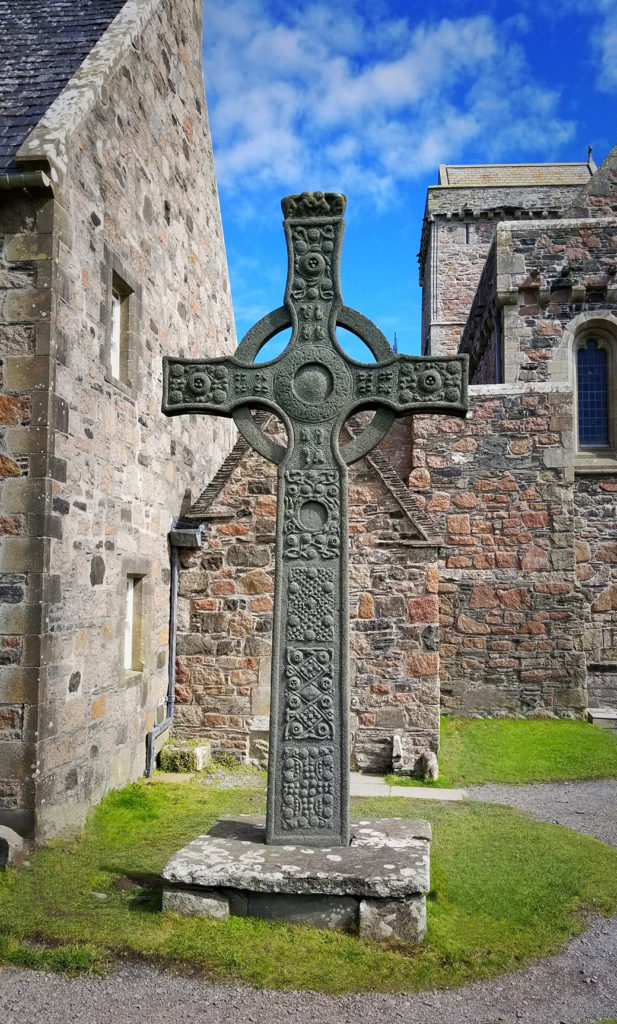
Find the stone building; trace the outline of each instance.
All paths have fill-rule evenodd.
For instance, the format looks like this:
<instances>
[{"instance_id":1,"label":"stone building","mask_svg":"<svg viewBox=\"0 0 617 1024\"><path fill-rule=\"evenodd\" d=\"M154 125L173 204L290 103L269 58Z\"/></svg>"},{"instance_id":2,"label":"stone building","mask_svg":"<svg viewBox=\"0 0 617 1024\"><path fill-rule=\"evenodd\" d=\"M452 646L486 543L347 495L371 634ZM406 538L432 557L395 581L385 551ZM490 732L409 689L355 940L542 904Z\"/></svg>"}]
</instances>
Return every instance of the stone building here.
<instances>
[{"instance_id":1,"label":"stone building","mask_svg":"<svg viewBox=\"0 0 617 1024\"><path fill-rule=\"evenodd\" d=\"M617 705L617 285L617 149L598 170L593 163L440 167L439 185L429 188L419 257L423 300L422 349L425 356L466 352L470 355L471 407L467 419L419 415L399 422L379 450L350 469L352 716L354 762L364 770L390 768L394 735L399 734L408 760L418 765L421 752L437 748L439 713L579 717L589 705ZM186 517L208 527L203 550L185 553L179 598L176 729L187 735L209 735L217 748L262 761L267 742L276 476L273 468L240 441Z\"/></svg>"},{"instance_id":2,"label":"stone building","mask_svg":"<svg viewBox=\"0 0 617 1024\"><path fill-rule=\"evenodd\" d=\"M144 773L147 734L166 717L170 559L166 537L194 483L210 478L231 446L231 427L213 420L172 421L160 416L163 354L223 353L234 349L235 338L201 67L201 0L0 0L3 61L0 101L0 827L40 839L80 821L106 790Z\"/></svg>"},{"instance_id":3,"label":"stone building","mask_svg":"<svg viewBox=\"0 0 617 1024\"><path fill-rule=\"evenodd\" d=\"M218 355L233 351L235 339L201 69L201 1L194 0L0 0L0 19L6 31L0 114L0 829L42 839L78 822L106 790L142 774L155 732L169 727L169 616L174 572L166 535L179 519L178 542L199 524L206 528L202 548L180 548L179 595L173 626L177 733L212 738L215 749L263 762L267 748L276 479L273 467L246 447L219 418L161 416L161 355ZM385 442L350 471L352 714L354 762L367 770L390 768L395 735L412 763L438 745L439 713L580 717L588 705L617 705L617 156L615 150L599 169L588 163L439 168L439 184L429 189L420 252L423 354L469 353L472 407L466 420L424 415L397 422Z\"/></svg>"}]
</instances>

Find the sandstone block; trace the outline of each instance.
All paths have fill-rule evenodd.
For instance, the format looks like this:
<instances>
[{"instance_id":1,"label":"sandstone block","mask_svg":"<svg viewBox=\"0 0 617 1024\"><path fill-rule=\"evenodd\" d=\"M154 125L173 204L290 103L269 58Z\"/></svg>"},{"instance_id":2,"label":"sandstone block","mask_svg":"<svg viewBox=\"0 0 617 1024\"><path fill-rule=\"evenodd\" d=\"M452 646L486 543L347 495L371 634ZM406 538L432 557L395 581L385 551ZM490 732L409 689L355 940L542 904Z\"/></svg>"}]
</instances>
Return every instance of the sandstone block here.
<instances>
[{"instance_id":1,"label":"sandstone block","mask_svg":"<svg viewBox=\"0 0 617 1024\"><path fill-rule=\"evenodd\" d=\"M0 825L0 870L10 864L18 864L22 858L24 853L24 841L22 837L8 826Z\"/></svg>"},{"instance_id":2,"label":"sandstone block","mask_svg":"<svg viewBox=\"0 0 617 1024\"><path fill-rule=\"evenodd\" d=\"M240 593L257 595L258 594L272 593L274 590L274 582L272 576L260 569L256 569L243 575L240 579L239 584L239 589Z\"/></svg>"},{"instance_id":3,"label":"sandstone block","mask_svg":"<svg viewBox=\"0 0 617 1024\"><path fill-rule=\"evenodd\" d=\"M485 635L491 632L490 627L484 623L462 612L457 619L457 630L462 633L473 635Z\"/></svg>"},{"instance_id":4,"label":"sandstone block","mask_svg":"<svg viewBox=\"0 0 617 1024\"><path fill-rule=\"evenodd\" d=\"M521 559L521 565L522 569L539 570L549 569L549 558L547 552L543 549L534 546L530 546L524 550Z\"/></svg>"},{"instance_id":5,"label":"sandstone block","mask_svg":"<svg viewBox=\"0 0 617 1024\"><path fill-rule=\"evenodd\" d=\"M447 529L448 533L458 535L465 535L470 533L470 516L462 514L460 515L449 515L446 519Z\"/></svg>"},{"instance_id":6,"label":"sandstone block","mask_svg":"<svg viewBox=\"0 0 617 1024\"><path fill-rule=\"evenodd\" d=\"M433 675L439 672L439 655L435 653L428 653L426 654L415 654L408 657L406 663L406 667L408 675L413 676Z\"/></svg>"},{"instance_id":7,"label":"sandstone block","mask_svg":"<svg viewBox=\"0 0 617 1024\"><path fill-rule=\"evenodd\" d=\"M163 747L160 754L160 766L163 771L176 772L198 772L203 770L211 759L211 740L203 739L198 746L191 746L187 744L171 743Z\"/></svg>"},{"instance_id":8,"label":"sandstone block","mask_svg":"<svg viewBox=\"0 0 617 1024\"><path fill-rule=\"evenodd\" d=\"M360 596L358 606L358 616L363 619L373 619L375 612L375 604L373 596L368 593L362 593Z\"/></svg>"},{"instance_id":9,"label":"sandstone block","mask_svg":"<svg viewBox=\"0 0 617 1024\"><path fill-rule=\"evenodd\" d=\"M17 477L21 476L21 468L17 462L5 455L0 454L0 477Z\"/></svg>"},{"instance_id":10,"label":"sandstone block","mask_svg":"<svg viewBox=\"0 0 617 1024\"><path fill-rule=\"evenodd\" d=\"M420 622L429 623L437 623L439 615L438 601L436 596L427 596L425 597L409 599L407 605L409 618L412 623Z\"/></svg>"}]
</instances>

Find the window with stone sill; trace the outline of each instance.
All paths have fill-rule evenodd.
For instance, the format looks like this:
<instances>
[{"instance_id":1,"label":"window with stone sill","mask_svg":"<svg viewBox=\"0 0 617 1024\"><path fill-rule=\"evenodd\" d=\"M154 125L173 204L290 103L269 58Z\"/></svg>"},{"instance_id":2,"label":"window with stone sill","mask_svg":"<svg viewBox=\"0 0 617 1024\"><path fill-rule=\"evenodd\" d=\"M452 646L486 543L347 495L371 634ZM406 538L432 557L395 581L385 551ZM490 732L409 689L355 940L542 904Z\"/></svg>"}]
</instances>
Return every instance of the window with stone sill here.
<instances>
[{"instance_id":1,"label":"window with stone sill","mask_svg":"<svg viewBox=\"0 0 617 1024\"><path fill-rule=\"evenodd\" d=\"M112 276L110 317L111 321L109 353L110 371L113 378L125 384L130 384L129 373L129 303L132 292L128 285L114 272Z\"/></svg>"},{"instance_id":2,"label":"window with stone sill","mask_svg":"<svg viewBox=\"0 0 617 1024\"><path fill-rule=\"evenodd\" d=\"M127 395L134 398L139 385L139 359L142 311L141 303L142 293L142 284L123 263L118 255L105 243L102 271L104 288L101 305L101 320L105 331L101 354L102 369L106 380Z\"/></svg>"},{"instance_id":3,"label":"window with stone sill","mask_svg":"<svg viewBox=\"0 0 617 1024\"><path fill-rule=\"evenodd\" d=\"M593 330L576 339L575 351L577 442L578 451L580 456L614 457L617 435L614 422L616 413L614 342L610 334Z\"/></svg>"}]
</instances>

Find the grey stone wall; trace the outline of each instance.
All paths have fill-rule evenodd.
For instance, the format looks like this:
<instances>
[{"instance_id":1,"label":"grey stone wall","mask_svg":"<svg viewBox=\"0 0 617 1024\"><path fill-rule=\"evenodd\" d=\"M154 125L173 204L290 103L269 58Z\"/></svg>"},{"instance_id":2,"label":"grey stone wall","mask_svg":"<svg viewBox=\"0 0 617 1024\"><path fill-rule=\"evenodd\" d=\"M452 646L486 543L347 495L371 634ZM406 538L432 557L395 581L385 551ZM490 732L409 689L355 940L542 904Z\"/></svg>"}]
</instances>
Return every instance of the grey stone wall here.
<instances>
[{"instance_id":1,"label":"grey stone wall","mask_svg":"<svg viewBox=\"0 0 617 1024\"><path fill-rule=\"evenodd\" d=\"M44 623L40 633L40 679L31 699L39 705L34 801L39 839L82 821L89 806L107 790L139 775L144 769L146 733L161 715L166 683L169 601L169 564L166 535L193 483L211 475L233 440L230 425L206 418L168 420L160 414L162 354L216 355L233 350L235 339L201 69L201 5L195 0L130 0L24 148L28 160L50 160L54 181L52 277L46 283L51 325L47 345L40 350L50 428L44 438L30 428L19 436L25 453L40 444L48 467L44 482L47 515L44 574L48 588ZM130 287L129 352L124 380L113 379L110 363L110 282L114 272ZM127 575L143 577L140 663L124 671L125 592ZM20 353L7 388L13 398L26 396L29 371ZM0 740L0 780L14 775L7 744ZM23 573L29 566L15 557L8 566L11 574Z\"/></svg>"},{"instance_id":2,"label":"grey stone wall","mask_svg":"<svg viewBox=\"0 0 617 1024\"><path fill-rule=\"evenodd\" d=\"M573 381L572 345L574 337L571 327L574 323L617 315L617 286L615 279L616 224L614 220L597 219L593 220L564 220L525 225L509 222L500 225L496 234L497 300L503 308L505 349L504 360L504 380L511 382L556 381Z\"/></svg>"},{"instance_id":3,"label":"grey stone wall","mask_svg":"<svg viewBox=\"0 0 617 1024\"><path fill-rule=\"evenodd\" d=\"M430 186L427 195L427 214L431 216L457 214L462 210L478 215L491 211L496 220L510 210L529 211L531 216L551 209L557 211L565 210L573 201L581 189L581 185L546 185L470 186Z\"/></svg>"},{"instance_id":4,"label":"grey stone wall","mask_svg":"<svg viewBox=\"0 0 617 1024\"><path fill-rule=\"evenodd\" d=\"M52 398L53 367L48 358L50 344L53 201L48 190L0 192L0 823L26 834L32 830L34 819L34 786L33 765L36 761L36 747L41 636L48 603L59 582L48 575L51 536L58 533L59 520L52 507L52 490L60 469L48 454L51 433L64 414L60 403Z\"/></svg>"},{"instance_id":5,"label":"grey stone wall","mask_svg":"<svg viewBox=\"0 0 617 1024\"><path fill-rule=\"evenodd\" d=\"M493 242L487 256L480 280L476 291L469 316L460 341L459 352L469 354L469 379L472 384L492 384L501 383L503 358L502 317L496 296L496 248Z\"/></svg>"},{"instance_id":6,"label":"grey stone wall","mask_svg":"<svg viewBox=\"0 0 617 1024\"><path fill-rule=\"evenodd\" d=\"M497 224L515 213L525 221L559 215L572 201L581 186L543 185L544 186L466 187L435 186L428 189L420 252L420 283L423 289L422 324L422 354L444 355L456 353L464 330ZM483 370L476 383L489 382L489 373Z\"/></svg>"},{"instance_id":7,"label":"grey stone wall","mask_svg":"<svg viewBox=\"0 0 617 1024\"><path fill-rule=\"evenodd\" d=\"M451 355L456 353L495 230L495 222L491 219L474 219L464 214L460 219L435 219L431 225L431 235L423 278L424 293L422 334L424 354L441 355Z\"/></svg>"}]
</instances>

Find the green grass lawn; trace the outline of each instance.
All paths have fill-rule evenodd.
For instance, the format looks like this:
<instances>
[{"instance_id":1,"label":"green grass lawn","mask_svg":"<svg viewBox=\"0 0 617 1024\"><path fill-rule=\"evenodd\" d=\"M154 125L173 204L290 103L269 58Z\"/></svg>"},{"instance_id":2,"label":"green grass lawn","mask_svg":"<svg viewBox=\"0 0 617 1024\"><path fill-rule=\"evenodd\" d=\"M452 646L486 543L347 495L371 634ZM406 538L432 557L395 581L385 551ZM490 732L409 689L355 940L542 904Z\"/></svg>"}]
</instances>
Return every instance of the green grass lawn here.
<instances>
[{"instance_id":1,"label":"green grass lawn","mask_svg":"<svg viewBox=\"0 0 617 1024\"><path fill-rule=\"evenodd\" d=\"M137 957L167 965L195 969L211 977L277 988L311 989L328 992L415 990L458 985L516 968L558 949L584 928L586 907L608 915L617 911L617 851L567 829L535 822L506 807L474 803L444 804L400 798L353 801L354 816L424 816L433 822L432 889L428 901L428 940L423 948L374 944L350 935L254 919L232 918L225 923L161 913L158 878L167 859L224 813L262 811L264 794L251 789L216 790L197 780L182 785L137 783L110 794L92 814L82 835L71 841L56 841L31 855L29 867L0 873L0 962L74 971L101 970L120 957Z\"/></svg>"},{"instance_id":2,"label":"green grass lawn","mask_svg":"<svg viewBox=\"0 0 617 1024\"><path fill-rule=\"evenodd\" d=\"M506 719L468 719L444 717L441 722L440 779L433 786L445 788L493 782L520 784L574 779L617 778L617 735L581 721ZM426 785L423 781L390 775L386 777L389 784Z\"/></svg>"}]
</instances>

